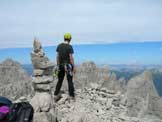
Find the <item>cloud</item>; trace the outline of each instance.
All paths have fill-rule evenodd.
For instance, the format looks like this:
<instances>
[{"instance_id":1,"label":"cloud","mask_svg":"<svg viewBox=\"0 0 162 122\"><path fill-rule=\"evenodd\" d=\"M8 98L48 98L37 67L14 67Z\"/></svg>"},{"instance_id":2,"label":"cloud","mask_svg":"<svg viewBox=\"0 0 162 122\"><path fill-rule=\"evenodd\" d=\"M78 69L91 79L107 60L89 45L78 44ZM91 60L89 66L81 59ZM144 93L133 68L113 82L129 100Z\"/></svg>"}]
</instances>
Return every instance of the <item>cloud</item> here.
<instances>
[{"instance_id":1,"label":"cloud","mask_svg":"<svg viewBox=\"0 0 162 122\"><path fill-rule=\"evenodd\" d=\"M162 1L158 0L138 0L134 1L126 0L100 0L102 1L94 0L75 0L68 1L62 0L58 1L54 0L48 0L48 2L43 0L33 0L24 1L16 0L13 2L7 0L5 1L0 1L0 27L0 48L9 47L16 47L31 46L32 41L35 36L39 37L42 41L44 45L55 45L63 40L63 35L66 31L72 33L73 37L73 44L90 44L107 43L126 42L137 41L135 42L152 41L162 41L162 15L161 13L162 9L161 7Z\"/></svg>"}]
</instances>

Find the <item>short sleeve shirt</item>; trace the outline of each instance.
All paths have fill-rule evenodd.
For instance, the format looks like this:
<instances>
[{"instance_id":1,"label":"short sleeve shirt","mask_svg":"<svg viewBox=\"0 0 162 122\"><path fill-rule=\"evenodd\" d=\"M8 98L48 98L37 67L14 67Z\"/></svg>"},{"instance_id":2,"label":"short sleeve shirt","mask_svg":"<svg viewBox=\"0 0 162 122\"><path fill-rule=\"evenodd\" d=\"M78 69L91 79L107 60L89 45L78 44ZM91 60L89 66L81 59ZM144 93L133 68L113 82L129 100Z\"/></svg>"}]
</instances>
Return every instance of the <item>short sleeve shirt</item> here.
<instances>
[{"instance_id":1,"label":"short sleeve shirt","mask_svg":"<svg viewBox=\"0 0 162 122\"><path fill-rule=\"evenodd\" d=\"M74 52L73 47L71 45L63 43L62 43L58 45L56 49L56 53L57 51L59 55L59 60L60 64L66 63L70 63L70 59L69 54L73 54Z\"/></svg>"}]
</instances>

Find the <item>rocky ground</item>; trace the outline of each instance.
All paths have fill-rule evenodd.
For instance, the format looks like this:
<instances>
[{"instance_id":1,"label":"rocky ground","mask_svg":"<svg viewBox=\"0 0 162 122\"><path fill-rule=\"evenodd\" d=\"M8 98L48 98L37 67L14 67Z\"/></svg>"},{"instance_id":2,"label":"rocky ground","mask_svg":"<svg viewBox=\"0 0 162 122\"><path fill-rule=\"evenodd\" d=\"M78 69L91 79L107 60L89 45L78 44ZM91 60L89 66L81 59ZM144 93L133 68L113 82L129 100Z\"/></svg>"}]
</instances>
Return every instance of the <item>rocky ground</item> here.
<instances>
[{"instance_id":1,"label":"rocky ground","mask_svg":"<svg viewBox=\"0 0 162 122\"><path fill-rule=\"evenodd\" d=\"M128 116L127 112L127 108L123 101L124 95L123 95L119 92L116 93L103 88L103 89L90 88L86 88L83 90L79 90L81 89L76 90L76 100L74 101L69 101L67 93L62 94L62 98L56 103L55 104L55 108L57 120L59 122L162 122L160 119L154 118L150 118L144 117L146 118L132 117Z\"/></svg>"}]
</instances>

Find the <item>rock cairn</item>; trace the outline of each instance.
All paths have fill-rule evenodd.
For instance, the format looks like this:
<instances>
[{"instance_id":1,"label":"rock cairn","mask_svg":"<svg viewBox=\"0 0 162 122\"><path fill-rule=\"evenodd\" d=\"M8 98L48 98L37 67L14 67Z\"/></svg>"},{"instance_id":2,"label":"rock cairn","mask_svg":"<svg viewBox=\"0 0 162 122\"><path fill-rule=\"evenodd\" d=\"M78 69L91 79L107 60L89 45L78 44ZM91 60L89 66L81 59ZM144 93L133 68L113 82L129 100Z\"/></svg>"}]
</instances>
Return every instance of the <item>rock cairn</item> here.
<instances>
[{"instance_id":1,"label":"rock cairn","mask_svg":"<svg viewBox=\"0 0 162 122\"><path fill-rule=\"evenodd\" d=\"M33 87L35 92L35 96L32 98L31 103L33 105L35 112L34 117L34 121L37 122L54 122L54 108L52 96L51 92L53 79L52 72L54 65L45 55L45 54L43 51L40 41L37 39L35 39L34 42L33 46L34 48L32 53L31 51L31 58L33 66Z\"/></svg>"}]
</instances>

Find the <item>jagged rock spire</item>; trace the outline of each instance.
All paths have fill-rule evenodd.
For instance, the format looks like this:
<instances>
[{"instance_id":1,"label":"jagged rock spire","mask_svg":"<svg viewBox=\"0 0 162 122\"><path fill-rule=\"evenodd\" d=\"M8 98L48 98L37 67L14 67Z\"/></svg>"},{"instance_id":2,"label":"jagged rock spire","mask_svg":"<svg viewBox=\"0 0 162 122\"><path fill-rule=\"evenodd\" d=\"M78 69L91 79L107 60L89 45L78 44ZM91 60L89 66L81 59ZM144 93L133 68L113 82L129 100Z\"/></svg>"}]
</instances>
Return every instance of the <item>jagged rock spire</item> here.
<instances>
[{"instance_id":1,"label":"jagged rock spire","mask_svg":"<svg viewBox=\"0 0 162 122\"><path fill-rule=\"evenodd\" d=\"M147 115L157 116L161 118L162 118L162 102L159 101L162 101L158 94L154 85L154 83L152 77L152 73L150 71L146 71L141 74L133 78L128 82L127 89L127 101L128 115L136 117L143 117Z\"/></svg>"}]
</instances>

